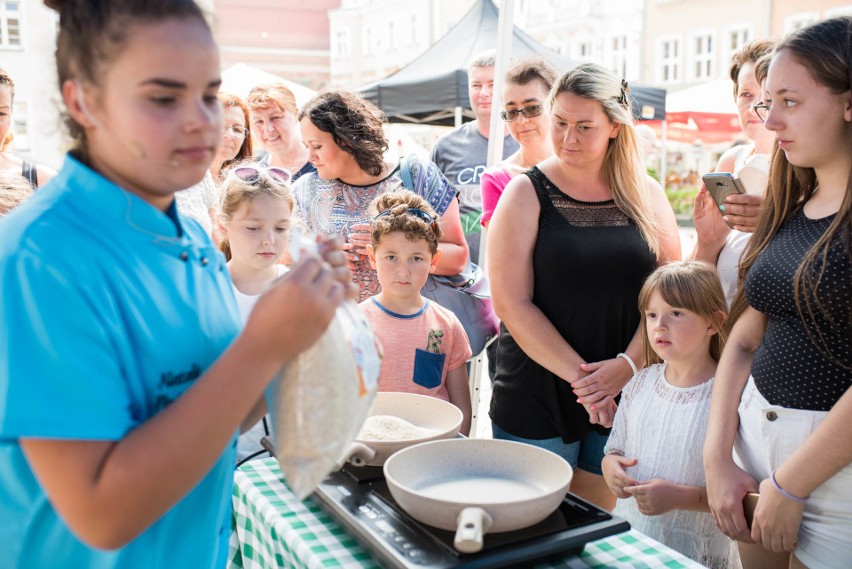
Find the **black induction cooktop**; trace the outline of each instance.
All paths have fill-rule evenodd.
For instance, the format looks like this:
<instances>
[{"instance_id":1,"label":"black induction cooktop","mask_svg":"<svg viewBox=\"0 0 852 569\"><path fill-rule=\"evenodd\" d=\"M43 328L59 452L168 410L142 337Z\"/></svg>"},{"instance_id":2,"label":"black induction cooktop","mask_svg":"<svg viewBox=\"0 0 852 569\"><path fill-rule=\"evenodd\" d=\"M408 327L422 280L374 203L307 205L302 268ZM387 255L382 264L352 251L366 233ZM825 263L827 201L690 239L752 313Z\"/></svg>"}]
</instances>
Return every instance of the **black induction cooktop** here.
<instances>
[{"instance_id":1,"label":"black induction cooktop","mask_svg":"<svg viewBox=\"0 0 852 569\"><path fill-rule=\"evenodd\" d=\"M358 468L349 465L328 476L313 495L313 499L365 547L382 567L408 569L530 567L543 562L580 553L587 542L630 530L627 522L569 493L560 506L551 516L534 526L511 532L485 534L483 551L473 554L461 554L453 548L454 533L427 526L408 516L394 501L387 487L380 467Z\"/></svg>"}]
</instances>

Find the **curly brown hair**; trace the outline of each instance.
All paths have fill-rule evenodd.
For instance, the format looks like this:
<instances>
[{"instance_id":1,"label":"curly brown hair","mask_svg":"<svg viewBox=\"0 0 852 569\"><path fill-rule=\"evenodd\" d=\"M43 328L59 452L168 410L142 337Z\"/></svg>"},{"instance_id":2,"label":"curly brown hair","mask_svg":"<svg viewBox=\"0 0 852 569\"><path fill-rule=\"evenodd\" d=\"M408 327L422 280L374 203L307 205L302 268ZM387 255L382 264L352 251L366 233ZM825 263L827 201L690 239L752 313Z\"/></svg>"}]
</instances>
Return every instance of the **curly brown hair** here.
<instances>
[{"instance_id":1,"label":"curly brown hair","mask_svg":"<svg viewBox=\"0 0 852 569\"><path fill-rule=\"evenodd\" d=\"M315 127L324 132L331 134L336 145L351 156L362 170L372 176L379 176L384 170L384 154L388 148L388 141L383 131L384 113L370 102L355 93L344 90L329 90L317 94L302 108L297 117L299 121L307 116Z\"/></svg>"},{"instance_id":2,"label":"curly brown hair","mask_svg":"<svg viewBox=\"0 0 852 569\"><path fill-rule=\"evenodd\" d=\"M442 236L442 231L439 225L437 213L424 198L408 190L401 190L383 194L374 199L370 206L370 214L374 218L371 227L371 239L373 248L377 247L382 236L395 232L403 232L408 240L413 241L423 239L428 242L430 251L433 255L437 252L439 240ZM411 210L418 210L432 217L432 223L428 222L420 215Z\"/></svg>"}]
</instances>

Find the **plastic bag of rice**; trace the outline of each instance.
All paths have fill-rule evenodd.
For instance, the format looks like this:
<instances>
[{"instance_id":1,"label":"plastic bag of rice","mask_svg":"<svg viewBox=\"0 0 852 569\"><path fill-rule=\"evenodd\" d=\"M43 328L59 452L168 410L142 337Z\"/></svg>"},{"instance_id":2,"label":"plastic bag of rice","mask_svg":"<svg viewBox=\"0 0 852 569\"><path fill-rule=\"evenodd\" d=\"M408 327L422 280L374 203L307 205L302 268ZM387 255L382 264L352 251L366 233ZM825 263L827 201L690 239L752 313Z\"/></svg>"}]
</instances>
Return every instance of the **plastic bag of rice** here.
<instances>
[{"instance_id":1,"label":"plastic bag of rice","mask_svg":"<svg viewBox=\"0 0 852 569\"><path fill-rule=\"evenodd\" d=\"M300 500L307 497L336 465L339 458L358 433L367 416L376 392L381 362L379 347L369 323L352 301L345 301L337 310L335 317L326 331L315 344L288 363L271 383L266 392L267 406L271 416L277 459L288 486ZM290 251L294 261L299 257L300 251ZM292 241L299 241L299 237L293 234ZM306 244L298 243L303 249Z\"/></svg>"}]
</instances>

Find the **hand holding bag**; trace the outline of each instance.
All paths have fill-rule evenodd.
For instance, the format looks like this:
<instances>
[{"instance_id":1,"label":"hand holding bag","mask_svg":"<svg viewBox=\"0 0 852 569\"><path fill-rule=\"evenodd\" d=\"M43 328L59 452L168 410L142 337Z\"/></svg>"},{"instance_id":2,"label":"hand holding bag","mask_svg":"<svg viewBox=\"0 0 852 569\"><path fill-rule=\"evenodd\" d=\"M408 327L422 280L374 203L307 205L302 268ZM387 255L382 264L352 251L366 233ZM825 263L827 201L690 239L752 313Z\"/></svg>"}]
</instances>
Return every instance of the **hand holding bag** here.
<instances>
[{"instance_id":1,"label":"hand holding bag","mask_svg":"<svg viewBox=\"0 0 852 569\"><path fill-rule=\"evenodd\" d=\"M472 352L475 356L482 352L490 340L498 335L499 321L493 310L489 284L483 269L468 259L468 264L460 274L452 276L441 276L430 274L421 292L423 296L452 311L460 321L468 337ZM405 188L421 195L426 170L428 166L428 161L421 161L416 183L412 180L409 157L404 157L400 164L400 175Z\"/></svg>"}]
</instances>

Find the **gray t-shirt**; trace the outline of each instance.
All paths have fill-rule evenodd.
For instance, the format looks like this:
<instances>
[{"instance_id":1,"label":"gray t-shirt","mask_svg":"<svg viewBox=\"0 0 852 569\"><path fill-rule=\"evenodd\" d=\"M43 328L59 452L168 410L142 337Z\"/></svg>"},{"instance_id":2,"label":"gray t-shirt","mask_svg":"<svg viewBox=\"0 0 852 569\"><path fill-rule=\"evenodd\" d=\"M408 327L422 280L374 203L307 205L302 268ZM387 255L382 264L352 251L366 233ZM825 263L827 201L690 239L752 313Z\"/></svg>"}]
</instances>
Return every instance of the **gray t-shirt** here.
<instances>
[{"instance_id":1,"label":"gray t-shirt","mask_svg":"<svg viewBox=\"0 0 852 569\"><path fill-rule=\"evenodd\" d=\"M481 227L482 204L480 188L480 178L486 167L487 159L488 139L479 132L475 121L466 123L440 137L433 148L431 158L459 193L461 219L464 232L470 251L470 260L479 264L479 247ZM508 134L504 139L503 150L503 160L518 150L519 144Z\"/></svg>"}]
</instances>

